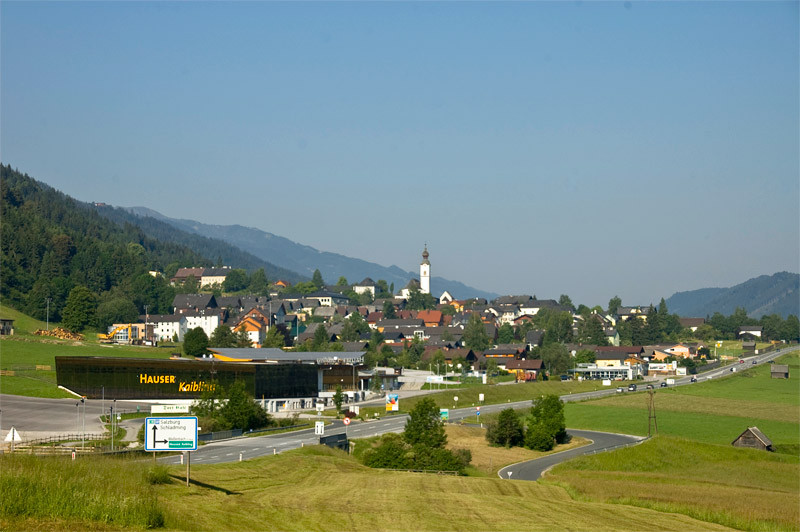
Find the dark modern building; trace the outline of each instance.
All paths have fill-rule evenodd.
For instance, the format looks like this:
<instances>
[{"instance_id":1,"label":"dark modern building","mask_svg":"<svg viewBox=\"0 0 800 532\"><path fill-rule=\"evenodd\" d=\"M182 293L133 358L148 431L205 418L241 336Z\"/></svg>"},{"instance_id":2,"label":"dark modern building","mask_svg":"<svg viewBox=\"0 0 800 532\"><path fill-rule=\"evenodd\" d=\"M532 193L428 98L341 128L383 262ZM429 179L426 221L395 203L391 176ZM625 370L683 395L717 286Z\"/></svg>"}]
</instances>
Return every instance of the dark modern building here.
<instances>
[{"instance_id":1,"label":"dark modern building","mask_svg":"<svg viewBox=\"0 0 800 532\"><path fill-rule=\"evenodd\" d=\"M317 397L320 389L320 372L317 364L292 362L276 363L226 362L213 359L187 360L142 359L99 357L74 357L56 356L55 360L58 385L91 399L99 399L102 395L107 399L196 399L214 386L226 387L236 381L243 380L249 392L257 399L285 399Z\"/></svg>"}]
</instances>

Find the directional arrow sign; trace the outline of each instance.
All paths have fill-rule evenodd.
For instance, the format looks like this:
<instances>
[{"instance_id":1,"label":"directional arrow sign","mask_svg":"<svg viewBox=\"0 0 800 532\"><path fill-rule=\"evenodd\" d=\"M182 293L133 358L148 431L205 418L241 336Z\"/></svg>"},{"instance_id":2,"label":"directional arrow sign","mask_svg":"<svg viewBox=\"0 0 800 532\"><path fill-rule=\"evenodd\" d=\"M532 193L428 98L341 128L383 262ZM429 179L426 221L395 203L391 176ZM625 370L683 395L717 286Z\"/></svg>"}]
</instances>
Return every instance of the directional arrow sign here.
<instances>
[{"instance_id":1,"label":"directional arrow sign","mask_svg":"<svg viewBox=\"0 0 800 532\"><path fill-rule=\"evenodd\" d=\"M198 430L198 422L197 417L161 417L157 418L149 417L145 419L145 451L187 451L197 450L198 442L197 434Z\"/></svg>"}]
</instances>

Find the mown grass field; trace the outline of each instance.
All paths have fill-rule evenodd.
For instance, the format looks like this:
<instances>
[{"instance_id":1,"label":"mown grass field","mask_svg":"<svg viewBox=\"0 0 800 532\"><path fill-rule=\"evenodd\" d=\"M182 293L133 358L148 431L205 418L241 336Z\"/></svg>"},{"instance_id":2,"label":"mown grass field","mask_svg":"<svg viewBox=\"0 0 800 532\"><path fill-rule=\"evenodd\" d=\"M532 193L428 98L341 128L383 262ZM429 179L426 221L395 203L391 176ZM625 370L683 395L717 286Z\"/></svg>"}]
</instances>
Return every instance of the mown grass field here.
<instances>
[{"instance_id":1,"label":"mown grass field","mask_svg":"<svg viewBox=\"0 0 800 532\"><path fill-rule=\"evenodd\" d=\"M192 485L187 488L183 482L184 469L173 467L171 484L151 485L144 470L146 463L121 462L114 467L99 464L127 485L118 490L107 488L115 484L111 478L90 476L91 488L66 480L88 472L68 460L51 460L59 466L41 473L23 457L0 457L3 482L13 486L25 486L24 490L14 487L15 505L0 508L0 525L5 530L124 530L141 529L162 519L167 530L377 531L406 530L430 531L607 530L728 530L720 526L683 516L630 506L621 512L619 505L572 500L566 490L558 486L520 481L370 470L342 452L316 446L240 463L192 467ZM5 474L12 467L20 467L13 476ZM123 508L143 508L141 514ZM151 504L151 492L157 496L155 505Z\"/></svg>"},{"instance_id":2,"label":"mown grass field","mask_svg":"<svg viewBox=\"0 0 800 532\"><path fill-rule=\"evenodd\" d=\"M570 487L579 499L646 507L666 512L675 512L747 531L791 531L800 529L800 459L796 456L699 442L668 436L658 436L642 444L613 452L582 457L554 467L546 477L546 482Z\"/></svg>"},{"instance_id":3,"label":"mown grass field","mask_svg":"<svg viewBox=\"0 0 800 532\"><path fill-rule=\"evenodd\" d=\"M784 356L777 362L789 364L791 379L771 379L769 365L765 364L732 374L724 378L687 386L655 390L655 404L659 434L671 435L709 443L730 444L747 426L758 426L777 446L797 446L800 441L800 385L796 376L800 376L800 355L796 352ZM648 393L627 393L596 400L565 404L565 411L568 427L643 435L648 432Z\"/></svg>"}]
</instances>

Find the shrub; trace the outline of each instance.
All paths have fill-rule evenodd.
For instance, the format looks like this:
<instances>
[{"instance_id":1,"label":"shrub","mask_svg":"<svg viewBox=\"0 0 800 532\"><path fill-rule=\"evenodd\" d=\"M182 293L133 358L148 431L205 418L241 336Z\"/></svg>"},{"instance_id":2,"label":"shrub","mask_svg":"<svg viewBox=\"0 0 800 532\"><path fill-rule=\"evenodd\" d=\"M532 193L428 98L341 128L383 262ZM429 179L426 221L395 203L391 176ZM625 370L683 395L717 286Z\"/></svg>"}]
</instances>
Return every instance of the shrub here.
<instances>
[{"instance_id":1,"label":"shrub","mask_svg":"<svg viewBox=\"0 0 800 532\"><path fill-rule=\"evenodd\" d=\"M412 461L409 455L409 447L404 442L402 438L399 434L386 434L380 439L380 443L375 447L365 452L364 457L364 464L369 467L375 468L398 469L412 469Z\"/></svg>"},{"instance_id":2,"label":"shrub","mask_svg":"<svg viewBox=\"0 0 800 532\"><path fill-rule=\"evenodd\" d=\"M552 450L555 444L555 439L545 425L541 424L537 424L528 428L525 438L525 446L533 450L542 451L548 451Z\"/></svg>"},{"instance_id":3,"label":"shrub","mask_svg":"<svg viewBox=\"0 0 800 532\"><path fill-rule=\"evenodd\" d=\"M513 409L509 408L500 412L497 422L491 423L487 426L486 439L492 445L509 447L522 445L524 441L524 433L522 423L517 413Z\"/></svg>"}]
</instances>

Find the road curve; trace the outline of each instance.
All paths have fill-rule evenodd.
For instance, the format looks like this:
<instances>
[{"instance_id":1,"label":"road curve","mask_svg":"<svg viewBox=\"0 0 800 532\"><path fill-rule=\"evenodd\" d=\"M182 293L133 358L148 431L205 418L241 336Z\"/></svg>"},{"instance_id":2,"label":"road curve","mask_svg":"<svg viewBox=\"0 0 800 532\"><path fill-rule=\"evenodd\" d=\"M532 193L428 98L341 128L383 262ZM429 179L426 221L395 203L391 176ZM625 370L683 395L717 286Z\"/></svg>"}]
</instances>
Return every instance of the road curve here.
<instances>
[{"instance_id":1,"label":"road curve","mask_svg":"<svg viewBox=\"0 0 800 532\"><path fill-rule=\"evenodd\" d=\"M504 479L537 481L546 470L562 462L582 455L591 454L601 451L608 450L622 446L634 444L644 440L645 437L595 431L568 429L567 432L572 436L590 439L592 444L552 454L536 459L518 463L505 467L498 471L498 475Z\"/></svg>"}]
</instances>

